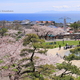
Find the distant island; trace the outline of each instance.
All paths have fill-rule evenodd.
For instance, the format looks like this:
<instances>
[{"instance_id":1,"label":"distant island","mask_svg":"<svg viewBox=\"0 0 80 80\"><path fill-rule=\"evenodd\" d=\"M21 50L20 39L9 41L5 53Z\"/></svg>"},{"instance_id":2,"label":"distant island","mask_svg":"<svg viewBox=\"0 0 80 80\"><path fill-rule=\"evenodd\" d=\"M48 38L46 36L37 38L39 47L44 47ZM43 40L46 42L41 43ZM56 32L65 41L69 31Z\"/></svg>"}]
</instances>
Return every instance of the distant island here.
<instances>
[{"instance_id":1,"label":"distant island","mask_svg":"<svg viewBox=\"0 0 80 80\"><path fill-rule=\"evenodd\" d=\"M80 11L60 11L48 10L50 11L45 10L47 11L36 12L39 13L80 13Z\"/></svg>"}]
</instances>

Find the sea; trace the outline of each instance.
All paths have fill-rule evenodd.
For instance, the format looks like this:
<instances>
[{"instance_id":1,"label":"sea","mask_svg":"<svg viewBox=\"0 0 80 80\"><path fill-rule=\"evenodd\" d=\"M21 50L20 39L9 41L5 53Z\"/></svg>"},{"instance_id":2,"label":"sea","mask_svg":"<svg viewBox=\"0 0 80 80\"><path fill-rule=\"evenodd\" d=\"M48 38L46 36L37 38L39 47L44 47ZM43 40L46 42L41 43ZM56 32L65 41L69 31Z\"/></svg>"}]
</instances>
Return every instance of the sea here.
<instances>
[{"instance_id":1,"label":"sea","mask_svg":"<svg viewBox=\"0 0 80 80\"><path fill-rule=\"evenodd\" d=\"M48 13L50 14L46 13L45 14L43 13L44 14L40 13L32 13L34 14L30 13L31 14L27 13L29 14L25 13L0 13L0 21L4 20L9 21L20 20L24 20L37 21L55 21L57 23L63 23L65 18L67 23L72 23L78 21L80 21L80 13Z\"/></svg>"}]
</instances>

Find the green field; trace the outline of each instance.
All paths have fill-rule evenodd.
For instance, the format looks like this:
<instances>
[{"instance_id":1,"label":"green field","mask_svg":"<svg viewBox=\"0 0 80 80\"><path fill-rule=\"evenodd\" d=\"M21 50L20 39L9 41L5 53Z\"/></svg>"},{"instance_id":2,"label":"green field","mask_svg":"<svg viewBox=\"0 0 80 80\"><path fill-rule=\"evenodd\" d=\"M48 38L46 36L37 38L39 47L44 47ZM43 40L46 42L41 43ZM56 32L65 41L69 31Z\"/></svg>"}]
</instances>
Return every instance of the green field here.
<instances>
[{"instance_id":1,"label":"green field","mask_svg":"<svg viewBox=\"0 0 80 80\"><path fill-rule=\"evenodd\" d=\"M56 44L53 43L55 42L45 42L44 45L52 45L54 49L54 47L59 47L60 44L61 46L61 47L66 45L68 42L68 45L79 45L79 41L64 41L64 44L63 41L56 41Z\"/></svg>"}]
</instances>

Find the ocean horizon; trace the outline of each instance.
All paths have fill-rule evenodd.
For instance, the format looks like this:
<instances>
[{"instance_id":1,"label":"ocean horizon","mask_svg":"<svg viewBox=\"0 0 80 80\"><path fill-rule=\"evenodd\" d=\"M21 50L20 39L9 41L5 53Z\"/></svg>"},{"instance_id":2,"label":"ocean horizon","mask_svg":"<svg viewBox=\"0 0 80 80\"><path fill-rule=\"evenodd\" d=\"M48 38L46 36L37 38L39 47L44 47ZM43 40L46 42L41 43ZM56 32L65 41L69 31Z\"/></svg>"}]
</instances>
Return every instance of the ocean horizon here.
<instances>
[{"instance_id":1,"label":"ocean horizon","mask_svg":"<svg viewBox=\"0 0 80 80\"><path fill-rule=\"evenodd\" d=\"M39 13L29 13L31 14L27 13L0 13L0 21L4 20L9 21L20 20L24 20L37 21L55 21L57 23L63 23L64 20L62 19L66 18L66 22L68 23L78 21L80 20L80 13L47 13L43 14Z\"/></svg>"}]
</instances>

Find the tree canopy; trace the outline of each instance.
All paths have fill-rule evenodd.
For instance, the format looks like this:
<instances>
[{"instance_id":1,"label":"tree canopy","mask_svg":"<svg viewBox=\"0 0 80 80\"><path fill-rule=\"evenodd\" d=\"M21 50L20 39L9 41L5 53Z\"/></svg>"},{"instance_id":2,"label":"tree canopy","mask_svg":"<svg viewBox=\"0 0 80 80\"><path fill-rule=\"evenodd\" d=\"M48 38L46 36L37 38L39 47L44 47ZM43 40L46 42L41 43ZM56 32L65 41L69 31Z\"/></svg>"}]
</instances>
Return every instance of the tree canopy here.
<instances>
[{"instance_id":1,"label":"tree canopy","mask_svg":"<svg viewBox=\"0 0 80 80\"><path fill-rule=\"evenodd\" d=\"M71 54L69 54L69 55L64 57L64 59L69 61L74 60L80 60L80 47L76 47L76 48L70 50Z\"/></svg>"},{"instance_id":2,"label":"tree canopy","mask_svg":"<svg viewBox=\"0 0 80 80\"><path fill-rule=\"evenodd\" d=\"M4 35L8 30L5 28L1 28L0 31L1 36L3 37Z\"/></svg>"},{"instance_id":3,"label":"tree canopy","mask_svg":"<svg viewBox=\"0 0 80 80\"><path fill-rule=\"evenodd\" d=\"M78 67L74 65L71 64L73 63L68 62L64 62L61 64L57 65L57 68L60 70L64 69L65 71L61 74L61 78L62 77L67 74L71 74L69 73L80 75L80 68L76 68Z\"/></svg>"},{"instance_id":4,"label":"tree canopy","mask_svg":"<svg viewBox=\"0 0 80 80\"><path fill-rule=\"evenodd\" d=\"M43 53L44 54L48 51L46 49L50 47L51 46L47 46L46 44L46 46L42 44L42 43L46 42L42 39L38 39L40 38L35 34L27 34L23 41L23 45L29 47L24 49L21 51L20 57L21 56L26 58L23 58L23 60L27 61L25 62L30 61L28 63L23 65L23 67L24 65L26 69L29 68L31 68L26 71L23 71L22 74L27 73L30 73L30 75L28 74L30 76L32 73L34 76L35 77L42 78L40 76L40 72L37 70L36 69L34 59L34 54L37 53L41 53L42 54ZM28 54L31 54L31 56L27 59ZM40 50L41 49L43 50ZM36 73L37 73L37 74L36 75Z\"/></svg>"},{"instance_id":5,"label":"tree canopy","mask_svg":"<svg viewBox=\"0 0 80 80\"><path fill-rule=\"evenodd\" d=\"M80 24L79 24L75 22L76 23L71 24L70 27L72 27L74 30L76 32L80 26Z\"/></svg>"}]
</instances>

